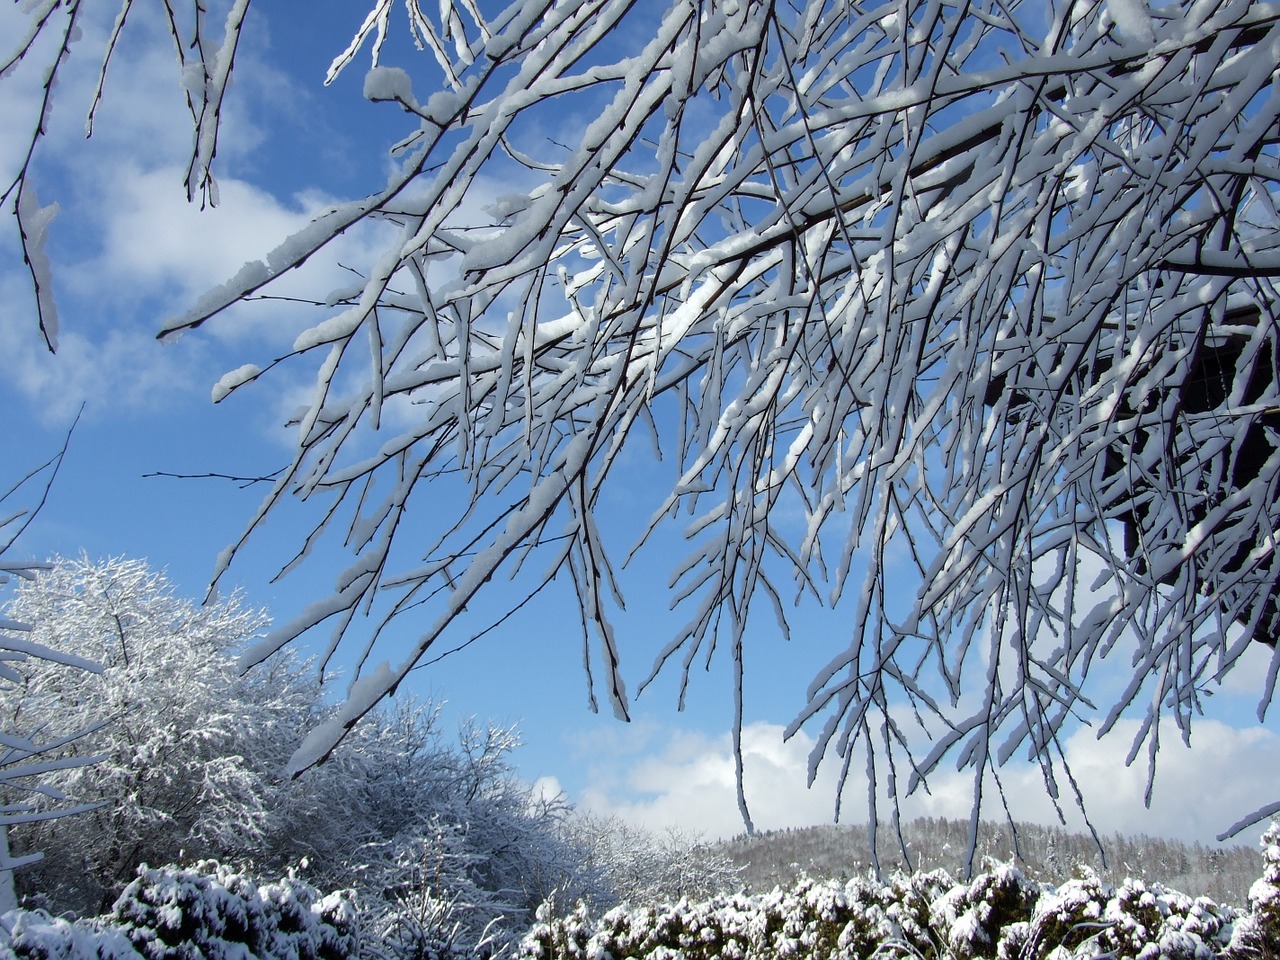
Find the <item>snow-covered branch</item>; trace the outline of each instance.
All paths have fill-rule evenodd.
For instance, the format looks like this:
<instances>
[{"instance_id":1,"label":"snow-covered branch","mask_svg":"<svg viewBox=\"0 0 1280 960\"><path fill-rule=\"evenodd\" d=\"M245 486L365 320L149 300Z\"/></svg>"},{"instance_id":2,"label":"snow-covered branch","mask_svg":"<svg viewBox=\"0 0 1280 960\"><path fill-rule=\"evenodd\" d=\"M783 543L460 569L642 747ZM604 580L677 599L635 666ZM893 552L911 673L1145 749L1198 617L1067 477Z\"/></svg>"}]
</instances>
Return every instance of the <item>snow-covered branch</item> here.
<instances>
[{"instance_id":1,"label":"snow-covered branch","mask_svg":"<svg viewBox=\"0 0 1280 960\"><path fill-rule=\"evenodd\" d=\"M653 668L685 672L719 648L742 676L746 622L763 607L787 630L791 597L811 595L847 612L791 728L816 728L815 764L832 755L845 771L862 750L893 796L922 787L946 759L973 769L977 804L988 773L1016 754L1038 758L1053 796L1073 792L1060 742L1080 713L1146 711L1133 756L1156 747L1162 718L1187 733L1206 686L1227 672L1251 638L1274 644L1279 627L1280 442L1276 284L1280 5L1242 0L1180 0L1154 11L1140 0L922 2L518 0L494 16L460 0L430 12L408 0L414 32L433 55L408 69L378 63L391 3L378 3L334 72L372 38L375 67L366 94L409 118L400 171L366 197L335 208L165 326L172 337L253 296L360 221L382 222L391 238L369 255L362 284L317 302L321 315L291 351L315 370L315 392L296 418L297 449L219 571L290 497L322 502L319 521L286 569L299 565L332 528L355 555L333 592L250 653L253 662L321 623L335 623L331 653L362 616L362 664L388 624L412 610L427 624L360 688L361 701L301 759L321 759L365 709L458 635L495 578L537 564L532 590L563 576L577 596L588 676L626 716L619 561L656 544L685 511L688 554L670 570L671 601L689 612ZM625 455L658 449L671 477L640 545L616 544L602 512L603 492L625 482ZM1118 693L1095 705L1090 673L1104 656L1129 657ZM279 358L258 358L218 384L218 398L264 381Z\"/></svg>"}]
</instances>

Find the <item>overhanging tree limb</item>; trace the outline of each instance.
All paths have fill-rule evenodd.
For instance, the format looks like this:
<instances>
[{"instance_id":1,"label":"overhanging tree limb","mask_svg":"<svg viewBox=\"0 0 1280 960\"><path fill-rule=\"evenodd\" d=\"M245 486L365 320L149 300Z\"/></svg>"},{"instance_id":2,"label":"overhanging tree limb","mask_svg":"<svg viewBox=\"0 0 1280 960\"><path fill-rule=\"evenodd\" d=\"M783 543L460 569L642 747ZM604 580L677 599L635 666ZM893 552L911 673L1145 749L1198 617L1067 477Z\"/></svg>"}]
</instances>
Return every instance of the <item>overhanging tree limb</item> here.
<instances>
[{"instance_id":1,"label":"overhanging tree limb","mask_svg":"<svg viewBox=\"0 0 1280 960\"><path fill-rule=\"evenodd\" d=\"M490 21L465 4L445 8L430 45L442 68L417 86L385 65L371 88L406 106L420 148L388 187L325 216L165 328L175 334L254 294L359 221L384 221L395 235L369 256L363 290L297 340L294 355L317 356L314 399L297 420L297 452L243 535L249 538L290 497L327 500L292 569L340 516L356 554L336 593L269 646L333 617L336 646L362 615L420 610L433 625L376 676L392 689L505 570L518 571L565 524L543 576L572 571L583 623L593 625L616 705L624 688L608 590L611 545L600 492L622 481L621 458L651 429L672 475L639 550L687 510L690 554L671 569L670 597L695 612L658 658L684 674L736 641L760 590L787 629L778 583L827 594L844 635L818 671L791 728L818 727L814 762L868 748L923 787L951 759L972 770L978 798L993 762L1023 754L1040 760L1052 791L1077 710L1146 716L1134 749L1155 744L1161 718L1188 732L1211 663L1219 676L1240 653L1229 626L1267 633L1280 566L1280 464L1271 413L1280 403L1275 253L1280 6L1236 0L1185 0L1154 12L1131 2L1117 19L1106 2L837 3L677 2L653 11L619 0L583 5L520 1ZM1096 693L1097 662L1124 649L1136 666L1111 702ZM414 507L454 482L465 503L446 515ZM483 219L472 212L490 182L510 184ZM1207 357L1225 357L1211 390L1196 383ZM350 723L382 692L366 682ZM263 382L256 366L225 388Z\"/></svg>"}]
</instances>

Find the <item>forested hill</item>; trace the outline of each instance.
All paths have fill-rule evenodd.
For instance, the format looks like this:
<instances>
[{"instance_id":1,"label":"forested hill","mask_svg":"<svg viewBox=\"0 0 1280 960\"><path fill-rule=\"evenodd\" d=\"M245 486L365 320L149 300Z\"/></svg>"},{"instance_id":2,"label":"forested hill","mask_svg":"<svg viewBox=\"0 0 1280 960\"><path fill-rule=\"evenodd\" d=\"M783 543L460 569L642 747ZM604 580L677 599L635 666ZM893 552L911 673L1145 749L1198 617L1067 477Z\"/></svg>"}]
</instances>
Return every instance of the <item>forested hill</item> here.
<instances>
[{"instance_id":1,"label":"forested hill","mask_svg":"<svg viewBox=\"0 0 1280 960\"><path fill-rule=\"evenodd\" d=\"M1036 825L1018 825L1015 838L1008 824L982 823L974 869L980 868L983 856L1016 863L1032 877L1055 885L1070 877L1078 865L1087 865L1112 882L1132 877L1158 883L1192 896L1206 896L1219 903L1240 906L1246 904L1249 887L1259 876L1262 861L1257 847L1241 845L1215 848L1144 835L1104 837L1105 867L1092 836ZM815 879L846 878L865 873L873 863L866 826L829 825L767 832L712 844L710 849L731 859L741 870L742 881L750 891L765 891L778 884L786 885L803 873ZM911 822L903 830L913 870L943 868L958 876L963 874L968 841L969 821L926 818ZM886 826L879 831L878 846L882 870L907 869L893 831Z\"/></svg>"}]
</instances>

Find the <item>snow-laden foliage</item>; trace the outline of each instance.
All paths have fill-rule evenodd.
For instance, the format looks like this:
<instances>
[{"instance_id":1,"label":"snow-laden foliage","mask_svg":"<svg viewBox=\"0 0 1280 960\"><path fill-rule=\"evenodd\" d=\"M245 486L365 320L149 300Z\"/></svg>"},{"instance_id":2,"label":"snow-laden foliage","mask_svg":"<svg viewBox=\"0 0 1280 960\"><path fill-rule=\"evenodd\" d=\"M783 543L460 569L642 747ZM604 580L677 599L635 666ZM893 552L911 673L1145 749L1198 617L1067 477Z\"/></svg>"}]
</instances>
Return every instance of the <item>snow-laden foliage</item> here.
<instances>
[{"instance_id":1,"label":"snow-laden foliage","mask_svg":"<svg viewBox=\"0 0 1280 960\"><path fill-rule=\"evenodd\" d=\"M514 960L870 960L875 957L932 960L1254 960L1275 956L1276 882L1280 880L1280 826L1273 826L1263 839L1264 871L1246 913L1142 881L1106 884L1088 869L1057 887L1030 880L1013 867L988 861L984 871L968 883L955 881L944 871L820 883L806 879L764 894L630 903L596 915L584 904L559 915L552 900L544 904L517 948ZM0 960L275 960L330 960L387 957L388 941L369 937L359 899L346 890L325 897L291 875L275 883L257 883L251 876L211 861L189 868L142 869L106 916L72 922L38 911L11 911L0 918ZM396 955L424 960L480 960L491 955L485 945L466 947L456 942L455 905L437 899L424 902L418 936Z\"/></svg>"},{"instance_id":2,"label":"snow-laden foliage","mask_svg":"<svg viewBox=\"0 0 1280 960\"><path fill-rule=\"evenodd\" d=\"M231 652L261 633L267 622L262 612L243 608L235 597L203 607L176 596L167 580L139 561L109 560L100 564L82 560L58 560L14 592L5 615L32 625L31 640L101 666L98 673L52 667L28 670L6 699L15 715L57 740L94 727L68 748L72 754L101 757L98 763L49 773L48 779L61 793L93 808L75 818L34 823L14 836L15 846L45 850L49 859L29 875L30 884L49 892L60 909L106 910L142 860L161 863L228 852L249 856L265 850L275 775L271 767L300 728L309 723L318 695L297 666L274 664L250 679L238 676Z\"/></svg>"},{"instance_id":3,"label":"snow-laden foliage","mask_svg":"<svg viewBox=\"0 0 1280 960\"><path fill-rule=\"evenodd\" d=\"M1089 960L1100 957L1122 960L1237 960L1271 957L1280 941L1266 924L1274 921L1274 899L1265 891L1252 898L1248 914L1204 898L1192 898L1154 883L1128 879L1116 886L1102 881L1089 869L1057 887L1028 879L1013 866L991 863L969 883L955 881L943 870L900 875L885 883L871 878L820 882L805 879L765 894L724 896L662 904L632 903L595 916L583 905L560 917L545 909L520 946L519 960L672 960L861 960L874 957L961 960ZM1280 862L1280 829L1274 826L1263 843L1267 872L1255 891L1273 879Z\"/></svg>"},{"instance_id":4,"label":"snow-laden foliage","mask_svg":"<svg viewBox=\"0 0 1280 960\"><path fill-rule=\"evenodd\" d=\"M486 943L494 951L520 935L539 903L559 888L595 900L607 889L604 878L583 866L578 848L562 839L561 824L569 809L561 801L544 801L514 775L508 758L518 741L509 729L465 727L455 747L444 742L433 723L417 722L416 731L429 742L409 751L394 730L395 712L356 729L350 749L338 750L330 761L301 778L310 783L313 811L304 822L286 812L286 830L304 843L309 875L327 886L352 885L359 889L369 934L385 939L393 956L419 956L414 945L446 938L456 952L467 953Z\"/></svg>"},{"instance_id":5,"label":"snow-laden foliage","mask_svg":"<svg viewBox=\"0 0 1280 960\"><path fill-rule=\"evenodd\" d=\"M684 673L713 654L729 659L741 731L746 624L764 606L785 634L791 596L844 604L791 729L810 723L818 735L813 757L865 768L894 803L952 760L973 771L975 827L988 774L1017 754L1039 759L1052 797L1075 796L1061 742L1075 715L1099 711L1104 734L1130 706L1146 713L1132 747L1154 764L1163 719L1186 738L1203 694L1254 637L1274 644L1280 620L1277 330L1280 7L1251 0L1061 0L1057 2L862 0L518 0L497 12L468 2L406 3L412 33L429 55L404 66L377 63L393 3L381 0L331 74L374 38L367 95L409 114L399 171L364 198L338 205L164 326L174 336L257 294L359 221L381 221L390 236L347 289L315 293L319 319L286 357L259 357L217 385L216 398L261 381L284 359L313 366L316 390L296 415L297 451L222 566L288 497L317 502L317 525L289 569L332 533L356 554L335 590L253 649L251 662L331 619L336 645L361 615L357 653L407 610L425 622L415 638L353 688L361 695L297 758L319 760L378 698L453 639L495 576L524 569L533 591L559 577L576 595L588 673L622 717L628 713L615 574L631 543L612 539L601 508L636 456L663 458L668 484L635 551L661 540L684 512L689 548L670 570L669 599L688 614L655 662ZM236 3L222 48L180 53L198 118L197 171L246 4ZM1106 655L1119 688L1099 703L1085 681Z\"/></svg>"},{"instance_id":6,"label":"snow-laden foliage","mask_svg":"<svg viewBox=\"0 0 1280 960\"><path fill-rule=\"evenodd\" d=\"M350 960L362 954L357 912L348 890L321 896L315 888L291 876L269 883L257 883L249 876L213 861L203 861L190 868L165 867L140 870L138 876L126 887L108 915L96 919L70 921L37 911L13 911L0 918L0 960Z\"/></svg>"},{"instance_id":7,"label":"snow-laden foliage","mask_svg":"<svg viewBox=\"0 0 1280 960\"><path fill-rule=\"evenodd\" d=\"M1250 914L1238 926L1235 942L1243 949L1263 958L1274 957L1280 950L1280 824L1273 822L1261 841L1264 864L1263 874L1250 889L1249 896Z\"/></svg>"},{"instance_id":8,"label":"snow-laden foliage","mask_svg":"<svg viewBox=\"0 0 1280 960\"><path fill-rule=\"evenodd\" d=\"M28 823L14 833L15 850L43 849L47 857L19 876L30 903L91 914L106 909L141 865L212 857L281 872L305 861L307 880L325 888L356 887L368 936L393 956L417 956L407 943L446 935L464 953L487 941L495 950L525 927L537 905L558 889L564 897L613 902L609 874L585 862L583 847L564 831L567 805L536 795L513 774L509 757L519 743L512 730L467 723L454 741L442 732L438 709L408 700L370 715L327 763L293 780L281 776L290 755L310 727L330 715L313 668L290 657L276 658L241 675L235 653L266 625L262 612L243 608L234 597L202 607L176 595L168 581L138 560L59 560L18 589L5 613L32 623L32 639L101 663L100 675L48 665L27 672L5 703L26 720L54 732L98 725L76 748L103 756L100 764L48 773L48 785L95 808L75 819Z\"/></svg>"}]
</instances>

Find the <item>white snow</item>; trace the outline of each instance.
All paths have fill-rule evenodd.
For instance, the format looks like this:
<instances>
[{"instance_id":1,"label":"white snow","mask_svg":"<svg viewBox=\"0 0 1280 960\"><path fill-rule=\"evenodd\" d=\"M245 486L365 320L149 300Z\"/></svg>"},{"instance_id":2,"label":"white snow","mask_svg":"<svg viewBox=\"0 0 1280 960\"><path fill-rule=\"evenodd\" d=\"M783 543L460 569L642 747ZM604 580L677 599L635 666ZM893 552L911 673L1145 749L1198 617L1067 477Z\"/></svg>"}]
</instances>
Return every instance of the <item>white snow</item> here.
<instances>
[{"instance_id":1,"label":"white snow","mask_svg":"<svg viewBox=\"0 0 1280 960\"><path fill-rule=\"evenodd\" d=\"M412 107L417 105L412 90L412 82L407 72L399 67L374 66L367 73L364 80L363 96L370 101L398 101Z\"/></svg>"},{"instance_id":2,"label":"white snow","mask_svg":"<svg viewBox=\"0 0 1280 960\"><path fill-rule=\"evenodd\" d=\"M59 315L53 295L53 286L51 262L46 249L50 226L59 211L59 205L55 203L43 207L39 204L34 186L24 182L18 192L17 213L21 228L25 257L32 276L42 331L50 347L56 350L59 333Z\"/></svg>"},{"instance_id":3,"label":"white snow","mask_svg":"<svg viewBox=\"0 0 1280 960\"><path fill-rule=\"evenodd\" d=\"M1121 38L1129 43L1151 45L1156 40L1155 27L1147 0L1107 0L1107 7L1113 18Z\"/></svg>"},{"instance_id":4,"label":"white snow","mask_svg":"<svg viewBox=\"0 0 1280 960\"><path fill-rule=\"evenodd\" d=\"M220 402L236 389L260 375L262 371L260 367L254 364L246 364L225 374L212 389L211 398L214 403Z\"/></svg>"}]
</instances>

